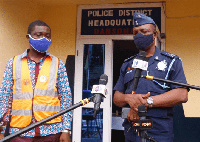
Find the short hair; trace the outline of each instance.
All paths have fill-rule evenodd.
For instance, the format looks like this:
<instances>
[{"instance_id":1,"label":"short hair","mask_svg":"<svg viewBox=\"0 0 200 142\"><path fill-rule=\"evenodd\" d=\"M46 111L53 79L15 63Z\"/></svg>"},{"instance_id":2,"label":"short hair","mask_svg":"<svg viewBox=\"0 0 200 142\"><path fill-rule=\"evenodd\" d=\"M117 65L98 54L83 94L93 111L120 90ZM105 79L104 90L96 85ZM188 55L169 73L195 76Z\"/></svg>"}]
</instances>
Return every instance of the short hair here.
<instances>
[{"instance_id":1,"label":"short hair","mask_svg":"<svg viewBox=\"0 0 200 142\"><path fill-rule=\"evenodd\" d=\"M28 29L27 34L31 34L31 32L32 32L34 27L37 26L47 26L51 31L51 28L44 22L40 20L37 20L31 23L30 24L28 27Z\"/></svg>"}]
</instances>

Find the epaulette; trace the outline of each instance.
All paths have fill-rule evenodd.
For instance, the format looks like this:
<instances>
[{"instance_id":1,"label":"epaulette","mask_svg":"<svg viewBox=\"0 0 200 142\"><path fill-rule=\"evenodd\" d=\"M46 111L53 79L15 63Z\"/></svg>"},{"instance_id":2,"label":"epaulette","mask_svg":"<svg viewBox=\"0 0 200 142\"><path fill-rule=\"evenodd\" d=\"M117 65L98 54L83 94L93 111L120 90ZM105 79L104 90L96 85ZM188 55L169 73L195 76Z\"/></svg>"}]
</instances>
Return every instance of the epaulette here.
<instances>
[{"instance_id":1,"label":"epaulette","mask_svg":"<svg viewBox=\"0 0 200 142\"><path fill-rule=\"evenodd\" d=\"M135 58L138 54L135 55L130 57L124 60L124 62L130 61L131 59Z\"/></svg>"},{"instance_id":2,"label":"epaulette","mask_svg":"<svg viewBox=\"0 0 200 142\"><path fill-rule=\"evenodd\" d=\"M173 58L175 58L177 55L167 52L163 51L161 51L161 54L168 57Z\"/></svg>"}]
</instances>

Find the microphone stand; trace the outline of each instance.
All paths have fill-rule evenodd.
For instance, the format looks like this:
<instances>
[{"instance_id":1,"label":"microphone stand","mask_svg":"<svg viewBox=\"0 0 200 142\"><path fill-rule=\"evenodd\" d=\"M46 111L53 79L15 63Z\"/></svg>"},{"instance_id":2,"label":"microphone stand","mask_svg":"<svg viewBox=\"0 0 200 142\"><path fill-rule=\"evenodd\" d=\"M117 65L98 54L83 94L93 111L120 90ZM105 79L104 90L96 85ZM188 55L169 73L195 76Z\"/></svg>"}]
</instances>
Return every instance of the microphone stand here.
<instances>
[{"instance_id":1,"label":"microphone stand","mask_svg":"<svg viewBox=\"0 0 200 142\"><path fill-rule=\"evenodd\" d=\"M149 136L148 137L147 130L152 128L152 120L148 119L146 119L146 111L147 113L146 108L144 105L139 105L138 108L138 113L139 119L140 117L138 124L139 122L138 126L139 124L139 129L138 127L139 131L140 141L142 142L146 142L146 140L148 140L152 142L157 142L156 140Z\"/></svg>"},{"instance_id":2,"label":"microphone stand","mask_svg":"<svg viewBox=\"0 0 200 142\"><path fill-rule=\"evenodd\" d=\"M176 82L169 80L158 78L153 76L149 76L143 75L140 77L145 78L149 80L154 80L168 83L181 86L184 87L193 89L200 90L200 87L198 86L191 85L183 83L177 82Z\"/></svg>"},{"instance_id":3,"label":"microphone stand","mask_svg":"<svg viewBox=\"0 0 200 142\"><path fill-rule=\"evenodd\" d=\"M2 139L0 139L0 142L4 142L11 139L24 133L44 123L50 121L50 120L55 118L68 112L74 109L89 103L91 101L92 101L95 96L94 94L94 96L81 100L80 102L73 105L65 109L60 111L61 112L55 113L56 114L50 116L35 123L31 124L28 126L17 132L11 134L7 136Z\"/></svg>"},{"instance_id":4,"label":"microphone stand","mask_svg":"<svg viewBox=\"0 0 200 142\"><path fill-rule=\"evenodd\" d=\"M144 105L139 105L138 108L138 115L140 119L140 121L143 120L147 119L146 118L146 109ZM141 129L140 127L139 131L140 139L141 142L146 142L147 130L145 129Z\"/></svg>"},{"instance_id":5,"label":"microphone stand","mask_svg":"<svg viewBox=\"0 0 200 142\"><path fill-rule=\"evenodd\" d=\"M173 81L160 78L159 78L152 76L141 75L141 77L149 80L154 80L168 83L181 86L184 87L193 89L200 90L200 87L198 86L196 86L188 84L177 82L175 82ZM156 142L153 138L148 136L147 133L148 132L144 130L140 130L139 133L141 138L141 142L146 142L146 139L152 141L152 142Z\"/></svg>"}]
</instances>

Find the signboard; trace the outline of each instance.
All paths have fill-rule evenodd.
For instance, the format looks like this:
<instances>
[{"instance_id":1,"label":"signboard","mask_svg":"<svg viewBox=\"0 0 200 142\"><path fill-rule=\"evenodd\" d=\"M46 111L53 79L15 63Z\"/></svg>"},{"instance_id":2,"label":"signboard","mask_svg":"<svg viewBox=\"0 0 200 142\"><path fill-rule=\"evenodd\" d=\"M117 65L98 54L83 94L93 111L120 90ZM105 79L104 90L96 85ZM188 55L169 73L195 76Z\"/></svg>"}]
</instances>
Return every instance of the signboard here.
<instances>
[{"instance_id":1,"label":"signboard","mask_svg":"<svg viewBox=\"0 0 200 142\"><path fill-rule=\"evenodd\" d=\"M117 8L97 9L82 9L81 31L81 35L128 35L133 33L132 29L134 24L133 19L133 14L136 12L144 13L148 16L152 17L160 29L161 29L161 7L149 7L147 8Z\"/></svg>"}]
</instances>

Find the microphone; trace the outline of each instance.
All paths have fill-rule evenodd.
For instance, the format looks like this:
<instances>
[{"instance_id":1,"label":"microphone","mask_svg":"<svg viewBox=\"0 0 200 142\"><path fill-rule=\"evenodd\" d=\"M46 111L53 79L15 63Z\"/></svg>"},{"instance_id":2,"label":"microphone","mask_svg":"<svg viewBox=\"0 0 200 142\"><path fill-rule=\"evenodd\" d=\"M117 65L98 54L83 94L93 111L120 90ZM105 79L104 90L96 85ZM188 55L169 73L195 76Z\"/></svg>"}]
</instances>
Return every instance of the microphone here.
<instances>
[{"instance_id":1,"label":"microphone","mask_svg":"<svg viewBox=\"0 0 200 142\"><path fill-rule=\"evenodd\" d=\"M146 109L145 105L139 105L138 108L138 113L140 122L145 121L146 121ZM143 129L139 130L139 133L141 142L146 142L147 134L147 130Z\"/></svg>"},{"instance_id":2,"label":"microphone","mask_svg":"<svg viewBox=\"0 0 200 142\"><path fill-rule=\"evenodd\" d=\"M140 76L141 78L141 74L142 70L147 70L148 66L148 62L144 59L146 59L146 53L145 51L141 51L140 50L138 59L134 59L133 62L131 69L135 68L135 71L133 81L133 87L132 94L134 94L137 88L138 83L139 81ZM122 117L123 119L127 118L128 113L130 109L130 108L123 107L122 110Z\"/></svg>"},{"instance_id":3,"label":"microphone","mask_svg":"<svg viewBox=\"0 0 200 142\"><path fill-rule=\"evenodd\" d=\"M138 59L134 59L133 62L133 63L132 67L137 69L135 69L135 70L133 82L133 87L132 94L134 94L137 88L137 87L139 80L140 76L141 78L141 74L142 70L147 70L148 64L149 63L145 61L146 56L146 52L145 51L141 51L140 50Z\"/></svg>"},{"instance_id":4,"label":"microphone","mask_svg":"<svg viewBox=\"0 0 200 142\"><path fill-rule=\"evenodd\" d=\"M94 94L93 103L94 101L94 106L93 111L94 111L93 115L94 119L99 111L101 102L103 98L107 93L107 89L105 87L106 83L107 85L108 80L108 76L106 74L102 74L100 77L99 81L99 85L93 85L92 92L90 92Z\"/></svg>"}]
</instances>

